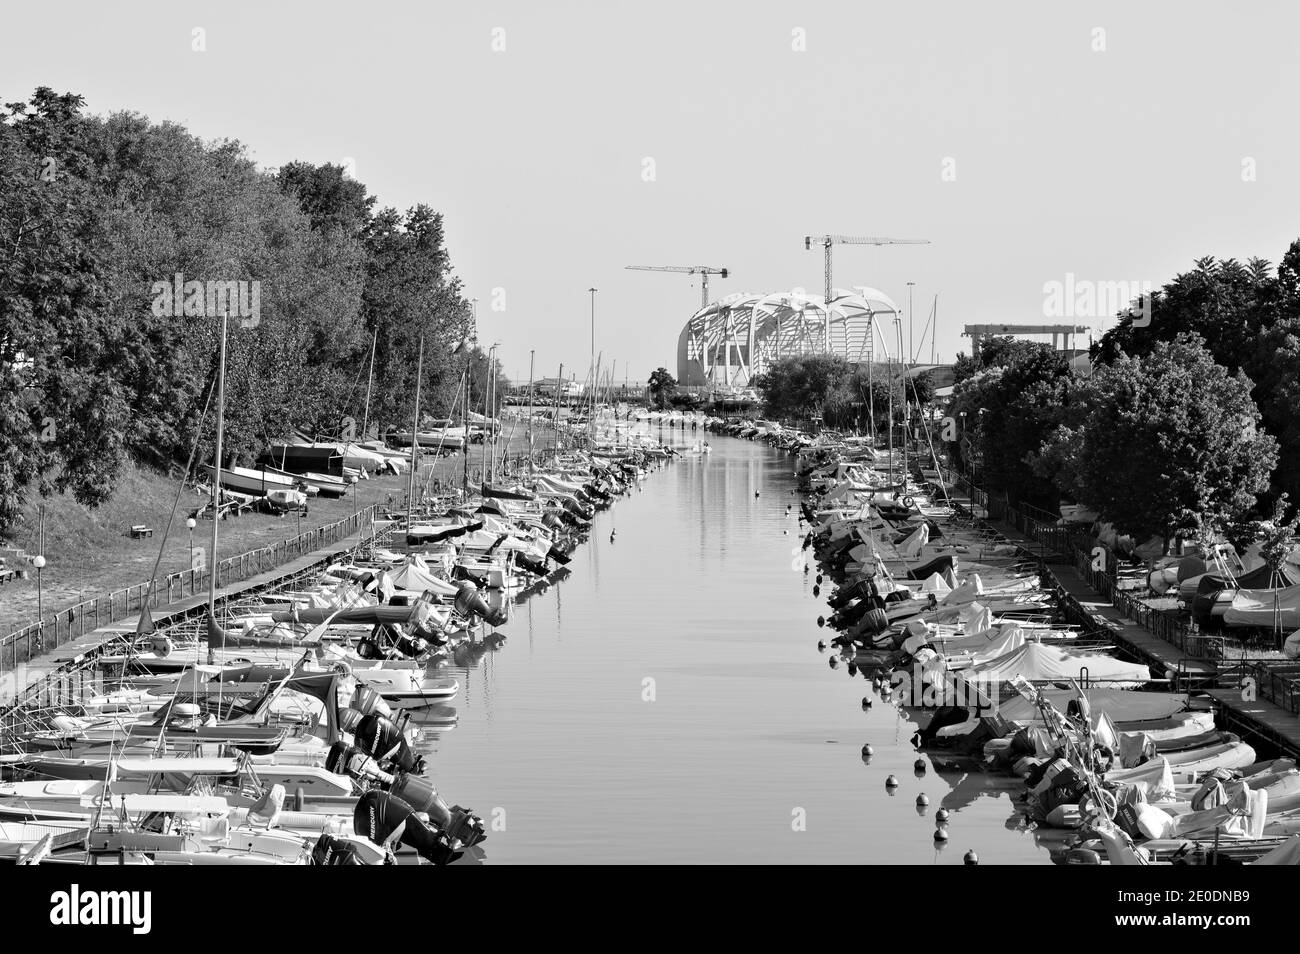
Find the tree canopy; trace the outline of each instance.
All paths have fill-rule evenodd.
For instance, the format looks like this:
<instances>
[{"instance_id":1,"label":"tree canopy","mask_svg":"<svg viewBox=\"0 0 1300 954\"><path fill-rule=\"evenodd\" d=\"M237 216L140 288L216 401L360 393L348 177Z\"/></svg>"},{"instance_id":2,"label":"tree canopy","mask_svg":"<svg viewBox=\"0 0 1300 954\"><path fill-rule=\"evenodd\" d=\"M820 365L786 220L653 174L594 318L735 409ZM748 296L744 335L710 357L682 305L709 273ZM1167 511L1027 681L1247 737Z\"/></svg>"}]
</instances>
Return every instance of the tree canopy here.
<instances>
[{"instance_id":1,"label":"tree canopy","mask_svg":"<svg viewBox=\"0 0 1300 954\"><path fill-rule=\"evenodd\" d=\"M375 380L370 409L371 425L409 424L420 337L425 338L425 409L445 415L457 396L463 359L450 359L451 349L468 331L471 310L452 271L441 216L423 204L403 212L383 207L339 166L292 162L275 171L259 170L238 141L203 142L176 123L155 124L139 114L85 115L81 96L39 88L29 100L0 107L0 299L0 529L13 519L28 493L68 490L88 506L104 500L128 455L159 465L187 458L217 358L220 318L204 309L158 307L157 288L185 281L218 284L239 282L260 301L257 324L231 321L227 365L226 448L232 461L245 460L297 428L336 434L345 415L361 421L372 339L375 343ZM471 351L476 405L481 402L487 375L486 355ZM210 436L203 437L200 453L211 457Z\"/></svg>"}]
</instances>

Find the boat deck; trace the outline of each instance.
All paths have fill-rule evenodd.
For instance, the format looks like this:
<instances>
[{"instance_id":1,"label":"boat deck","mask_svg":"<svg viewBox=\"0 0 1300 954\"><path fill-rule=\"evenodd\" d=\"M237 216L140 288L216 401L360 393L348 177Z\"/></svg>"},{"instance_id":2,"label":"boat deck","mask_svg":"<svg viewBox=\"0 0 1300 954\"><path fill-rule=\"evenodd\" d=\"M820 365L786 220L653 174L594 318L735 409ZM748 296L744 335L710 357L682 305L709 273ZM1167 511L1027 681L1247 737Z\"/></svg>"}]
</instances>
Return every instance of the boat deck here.
<instances>
[{"instance_id":1,"label":"boat deck","mask_svg":"<svg viewBox=\"0 0 1300 954\"><path fill-rule=\"evenodd\" d=\"M1212 689L1207 692L1215 701L1224 718L1227 728L1241 735L1248 741L1261 739L1294 757L1300 757L1300 717L1294 715L1267 699L1244 700L1241 688L1227 689Z\"/></svg>"}]
</instances>

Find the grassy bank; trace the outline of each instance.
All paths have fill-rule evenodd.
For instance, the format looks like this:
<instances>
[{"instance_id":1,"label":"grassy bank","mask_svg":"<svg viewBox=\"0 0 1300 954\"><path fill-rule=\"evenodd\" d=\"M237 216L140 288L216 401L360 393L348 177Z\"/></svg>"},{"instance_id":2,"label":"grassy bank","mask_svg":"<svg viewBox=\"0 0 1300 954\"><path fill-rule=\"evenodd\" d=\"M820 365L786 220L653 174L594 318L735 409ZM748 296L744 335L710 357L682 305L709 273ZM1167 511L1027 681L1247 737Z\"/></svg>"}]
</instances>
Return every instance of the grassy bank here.
<instances>
[{"instance_id":1,"label":"grassy bank","mask_svg":"<svg viewBox=\"0 0 1300 954\"><path fill-rule=\"evenodd\" d=\"M180 481L158 471L131 464L124 468L111 499L92 511L65 494L29 502L18 521L0 538L0 546L23 548L31 556L39 551L38 532L40 504L45 506L44 554L47 562L42 572L41 599L47 617L53 612L92 597L146 581L156 560ZM402 506L407 492L408 475L363 479L343 499L311 498L306 515L268 515L251 512L223 520L219 529L219 556L225 558L292 538L300 532L336 522L371 504ZM36 571L28 566L28 578L0 585L0 637L37 619ZM208 499L188 486L183 492L159 568L159 578L190 567L190 533L185 524L187 515ZM422 465L418 479L423 482L431 477L459 487L464 468L464 456L456 454ZM211 542L212 520L200 518L193 534L194 547L207 551ZM520 427L513 435L504 453L514 455L527 453L527 438ZM154 528L153 538L133 539L128 530L139 523ZM482 467L482 449L474 446L469 461L471 472Z\"/></svg>"}]
</instances>

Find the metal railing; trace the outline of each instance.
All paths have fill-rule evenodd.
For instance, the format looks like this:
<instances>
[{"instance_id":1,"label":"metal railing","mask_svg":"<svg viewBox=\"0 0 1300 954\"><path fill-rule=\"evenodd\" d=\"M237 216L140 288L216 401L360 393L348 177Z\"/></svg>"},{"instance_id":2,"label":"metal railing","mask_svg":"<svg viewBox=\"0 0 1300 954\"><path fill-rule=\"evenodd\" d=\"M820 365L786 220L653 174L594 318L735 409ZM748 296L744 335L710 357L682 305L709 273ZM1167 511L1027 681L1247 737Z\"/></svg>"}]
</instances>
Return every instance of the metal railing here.
<instances>
[{"instance_id":1,"label":"metal railing","mask_svg":"<svg viewBox=\"0 0 1300 954\"><path fill-rule=\"evenodd\" d=\"M14 671L18 666L99 628L141 611L148 595L148 606L153 610L196 595L207 588L211 577L208 568L183 570L155 580L152 590L148 581L107 593L59 610L0 638L0 675ZM340 521L309 530L275 544L233 556L218 562L215 567L217 587L238 582L285 564L291 560L336 543L358 532L368 523L373 524L377 507L371 505Z\"/></svg>"},{"instance_id":2,"label":"metal railing","mask_svg":"<svg viewBox=\"0 0 1300 954\"><path fill-rule=\"evenodd\" d=\"M1272 702L1291 714L1300 715L1300 663L1284 663L1272 661L1250 661L1242 665L1243 674L1254 680L1254 689L1258 696Z\"/></svg>"}]
</instances>

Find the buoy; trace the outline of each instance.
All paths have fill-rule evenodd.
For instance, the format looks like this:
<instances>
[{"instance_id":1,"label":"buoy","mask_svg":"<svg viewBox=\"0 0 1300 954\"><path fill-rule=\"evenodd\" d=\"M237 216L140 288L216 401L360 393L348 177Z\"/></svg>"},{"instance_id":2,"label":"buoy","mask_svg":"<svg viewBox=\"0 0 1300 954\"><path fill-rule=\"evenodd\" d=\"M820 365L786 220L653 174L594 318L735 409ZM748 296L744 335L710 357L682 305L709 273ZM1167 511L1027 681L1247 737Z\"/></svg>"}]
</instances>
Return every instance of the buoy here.
<instances>
[{"instance_id":1,"label":"buoy","mask_svg":"<svg viewBox=\"0 0 1300 954\"><path fill-rule=\"evenodd\" d=\"M899 781L895 775L891 774L887 778L885 783L887 788L897 788L899 785Z\"/></svg>"},{"instance_id":2,"label":"buoy","mask_svg":"<svg viewBox=\"0 0 1300 954\"><path fill-rule=\"evenodd\" d=\"M847 667L847 671L850 676L857 676L858 668L855 662L850 662Z\"/></svg>"},{"instance_id":3,"label":"buoy","mask_svg":"<svg viewBox=\"0 0 1300 954\"><path fill-rule=\"evenodd\" d=\"M835 669L838 667L839 661L838 657L832 656L829 661L830 668Z\"/></svg>"},{"instance_id":4,"label":"buoy","mask_svg":"<svg viewBox=\"0 0 1300 954\"><path fill-rule=\"evenodd\" d=\"M827 647L826 641L822 640L818 640L817 647L819 652L824 652Z\"/></svg>"},{"instance_id":5,"label":"buoy","mask_svg":"<svg viewBox=\"0 0 1300 954\"><path fill-rule=\"evenodd\" d=\"M914 770L918 773L924 773L927 767L925 761L921 759L917 759L914 763Z\"/></svg>"},{"instance_id":6,"label":"buoy","mask_svg":"<svg viewBox=\"0 0 1300 954\"><path fill-rule=\"evenodd\" d=\"M820 628L825 626L825 616L819 616L817 620L817 624Z\"/></svg>"},{"instance_id":7,"label":"buoy","mask_svg":"<svg viewBox=\"0 0 1300 954\"><path fill-rule=\"evenodd\" d=\"M804 566L803 567L803 572L804 574L808 574L810 570L809 565L805 562Z\"/></svg>"},{"instance_id":8,"label":"buoy","mask_svg":"<svg viewBox=\"0 0 1300 954\"><path fill-rule=\"evenodd\" d=\"M946 808L940 808L936 814L936 819L938 822L943 823L947 821L950 813Z\"/></svg>"},{"instance_id":9,"label":"buoy","mask_svg":"<svg viewBox=\"0 0 1300 954\"><path fill-rule=\"evenodd\" d=\"M783 535L788 535L789 532L788 529L783 529Z\"/></svg>"},{"instance_id":10,"label":"buoy","mask_svg":"<svg viewBox=\"0 0 1300 954\"><path fill-rule=\"evenodd\" d=\"M817 598L820 594L820 586L815 584L812 590L812 594Z\"/></svg>"},{"instance_id":11,"label":"buoy","mask_svg":"<svg viewBox=\"0 0 1300 954\"><path fill-rule=\"evenodd\" d=\"M923 793L917 796L916 803L918 807L924 807L929 805L929 801L928 796Z\"/></svg>"},{"instance_id":12,"label":"buoy","mask_svg":"<svg viewBox=\"0 0 1300 954\"><path fill-rule=\"evenodd\" d=\"M823 581L823 577L821 573L819 573L816 578L816 583L820 585Z\"/></svg>"},{"instance_id":13,"label":"buoy","mask_svg":"<svg viewBox=\"0 0 1300 954\"><path fill-rule=\"evenodd\" d=\"M868 697L863 697L862 702L862 707L864 711L870 710L873 704L871 699Z\"/></svg>"},{"instance_id":14,"label":"buoy","mask_svg":"<svg viewBox=\"0 0 1300 954\"><path fill-rule=\"evenodd\" d=\"M760 492L759 490L755 490L754 495L756 498L760 496Z\"/></svg>"},{"instance_id":15,"label":"buoy","mask_svg":"<svg viewBox=\"0 0 1300 954\"><path fill-rule=\"evenodd\" d=\"M964 864L970 866L975 866L979 864L978 854L973 850L968 850L964 856Z\"/></svg>"},{"instance_id":16,"label":"buoy","mask_svg":"<svg viewBox=\"0 0 1300 954\"><path fill-rule=\"evenodd\" d=\"M868 743L862 746L861 752L864 757L869 758L874 754L872 746Z\"/></svg>"},{"instance_id":17,"label":"buoy","mask_svg":"<svg viewBox=\"0 0 1300 954\"><path fill-rule=\"evenodd\" d=\"M945 828L940 827L935 829L934 840L938 842L945 842L949 839L949 835Z\"/></svg>"}]
</instances>

